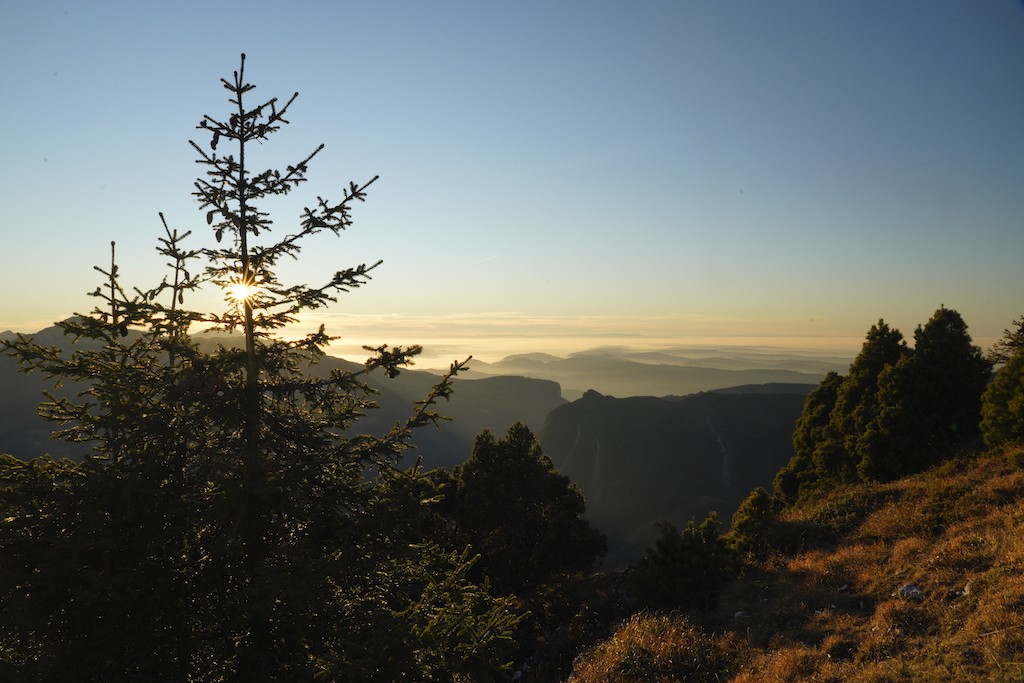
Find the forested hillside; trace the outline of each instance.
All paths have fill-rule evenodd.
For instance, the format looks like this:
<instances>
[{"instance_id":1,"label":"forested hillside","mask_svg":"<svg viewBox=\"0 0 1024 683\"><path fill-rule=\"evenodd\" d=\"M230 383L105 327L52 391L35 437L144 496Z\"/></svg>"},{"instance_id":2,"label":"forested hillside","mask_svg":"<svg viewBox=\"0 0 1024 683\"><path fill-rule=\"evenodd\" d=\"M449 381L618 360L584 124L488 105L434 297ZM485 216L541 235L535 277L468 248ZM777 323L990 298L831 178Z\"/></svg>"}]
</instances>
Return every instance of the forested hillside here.
<instances>
[{"instance_id":1,"label":"forested hillside","mask_svg":"<svg viewBox=\"0 0 1024 683\"><path fill-rule=\"evenodd\" d=\"M859 683L897 681L1013 682L1024 678L1024 620L1024 451L1017 448L949 462L921 474L892 482L842 486L812 503L783 512L765 531L771 539L771 550L724 587L716 606L708 612L639 613L624 620L609 638L579 658L572 683L615 681L728 681L732 683L779 683L793 681L845 681Z\"/></svg>"},{"instance_id":2,"label":"forested hillside","mask_svg":"<svg viewBox=\"0 0 1024 683\"><path fill-rule=\"evenodd\" d=\"M610 634L575 661L572 682L673 680L750 682L815 681L1018 681L1023 679L1024 624L1020 617L1024 604L1024 407L1024 317L985 356L973 345L960 314L942 306L916 333L912 349L883 320L870 329L861 352L845 376L832 372L807 398L793 436L795 456L776 476L773 494L758 488L740 505L725 536L715 515L681 529L666 527L633 574L633 603L621 603Z\"/></svg>"}]
</instances>

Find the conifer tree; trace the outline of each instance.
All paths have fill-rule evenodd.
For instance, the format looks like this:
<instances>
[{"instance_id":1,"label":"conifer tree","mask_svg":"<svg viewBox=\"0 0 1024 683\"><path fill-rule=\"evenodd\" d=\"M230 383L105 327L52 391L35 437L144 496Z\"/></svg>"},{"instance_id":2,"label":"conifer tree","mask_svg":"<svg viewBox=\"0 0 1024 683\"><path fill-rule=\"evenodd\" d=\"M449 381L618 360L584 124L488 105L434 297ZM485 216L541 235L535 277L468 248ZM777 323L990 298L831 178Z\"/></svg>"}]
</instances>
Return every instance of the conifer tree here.
<instances>
[{"instance_id":1,"label":"conifer tree","mask_svg":"<svg viewBox=\"0 0 1024 683\"><path fill-rule=\"evenodd\" d=\"M987 356L988 360L994 364L1001 364L1008 363L1013 355L1019 350L1024 348L1024 316L1021 316L1014 320L1012 329L1005 329L1002 337L993 344Z\"/></svg>"},{"instance_id":2,"label":"conifer tree","mask_svg":"<svg viewBox=\"0 0 1024 683\"><path fill-rule=\"evenodd\" d=\"M955 310L940 307L926 324L916 329L914 351L880 373L878 380L878 411L865 430L858 472L865 480L887 480L922 469L945 458L956 448L970 443L978 438L982 395L991 373L991 364L973 343L962 318Z\"/></svg>"},{"instance_id":3,"label":"conifer tree","mask_svg":"<svg viewBox=\"0 0 1024 683\"><path fill-rule=\"evenodd\" d=\"M449 503L452 516L481 557L481 569L498 592L513 593L523 597L563 574L591 570L606 551L606 540L583 517L585 502L578 488L566 477L557 473L529 428L516 422L500 440L487 430L477 436L470 459L455 469Z\"/></svg>"},{"instance_id":4,"label":"conifer tree","mask_svg":"<svg viewBox=\"0 0 1024 683\"><path fill-rule=\"evenodd\" d=\"M784 507L795 503L813 489L825 484L826 480L823 470L823 464L832 460L823 456L823 449L830 435L829 430L838 392L845 378L837 373L829 372L820 384L805 399L803 410L795 426L793 437L794 456L777 474L773 483L773 497L778 507Z\"/></svg>"},{"instance_id":5,"label":"conifer tree","mask_svg":"<svg viewBox=\"0 0 1024 683\"><path fill-rule=\"evenodd\" d=\"M691 519L681 531L668 522L660 525L660 535L638 566L633 577L634 589L641 601L651 608L668 610L698 608L708 610L716 604L721 590L734 576L737 566L737 557L735 552L720 534L721 525L715 512L710 512L699 526Z\"/></svg>"},{"instance_id":6,"label":"conifer tree","mask_svg":"<svg viewBox=\"0 0 1024 683\"><path fill-rule=\"evenodd\" d=\"M168 260L170 274L148 291L123 285L114 254L94 295L101 301L94 311L59 323L76 346L69 354L22 337L3 346L28 371L39 371L58 382L83 381L89 389L77 400L49 396L41 411L60 426L57 436L81 444L83 462L0 459L0 554L0 678L7 680L87 680L191 681L348 680L363 681L489 679L506 665L514 624L508 602L493 598L467 578L473 562L463 550L437 543L429 507L438 491L417 467L399 468L413 429L439 421L434 404L451 393L451 379L465 364L458 361L403 422L381 436L354 435L358 418L375 405L364 375L378 369L394 377L420 349L377 346L363 368L314 379L304 369L321 358L330 339L322 328L294 342L276 336L282 327L367 281L376 264L348 267L314 285L283 283L275 267L283 257L297 257L306 238L325 232L338 234L352 224L351 209L376 179L350 184L336 202L318 197L291 232L280 232L260 201L298 188L321 147L284 169L254 170L252 151L282 126L297 95L250 105L244 54L238 71L222 82L233 108L223 119L204 116L198 127L206 139L191 143L206 171L194 190L218 246L186 250L184 234L165 225L158 249ZM216 314L189 310L184 306L193 290L213 284L232 292L226 311ZM197 325L242 333L243 348L228 344L204 353L190 335Z\"/></svg>"},{"instance_id":7,"label":"conifer tree","mask_svg":"<svg viewBox=\"0 0 1024 683\"><path fill-rule=\"evenodd\" d=\"M1004 366L999 369L983 396L981 430L986 445L993 447L1005 444L1024 444L1024 345L1007 358Z\"/></svg>"},{"instance_id":8,"label":"conifer tree","mask_svg":"<svg viewBox=\"0 0 1024 683\"><path fill-rule=\"evenodd\" d=\"M772 544L771 530L775 520L775 512L772 497L764 487L757 487L750 493L733 514L727 539L730 546L739 552L757 558L764 554Z\"/></svg>"},{"instance_id":9,"label":"conifer tree","mask_svg":"<svg viewBox=\"0 0 1024 683\"><path fill-rule=\"evenodd\" d=\"M864 447L863 442L865 430L878 413L878 378L885 369L898 363L900 359L909 353L901 331L888 326L881 318L867 333L862 349L852 363L846 376L836 395L836 401L830 421L831 437L839 442L835 445L842 453L841 464L834 472L834 482L851 483L858 480L857 466L862 457Z\"/></svg>"}]
</instances>

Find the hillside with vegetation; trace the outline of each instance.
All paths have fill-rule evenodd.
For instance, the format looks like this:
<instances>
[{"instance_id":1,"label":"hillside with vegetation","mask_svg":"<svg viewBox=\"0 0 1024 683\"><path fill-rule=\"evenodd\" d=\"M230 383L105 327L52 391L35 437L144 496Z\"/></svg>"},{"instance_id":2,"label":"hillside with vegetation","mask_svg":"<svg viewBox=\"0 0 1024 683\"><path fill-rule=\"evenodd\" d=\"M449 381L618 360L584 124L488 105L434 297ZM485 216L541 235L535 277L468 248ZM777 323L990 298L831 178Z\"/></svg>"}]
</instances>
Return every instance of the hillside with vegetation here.
<instances>
[{"instance_id":1,"label":"hillside with vegetation","mask_svg":"<svg viewBox=\"0 0 1024 683\"><path fill-rule=\"evenodd\" d=\"M729 681L733 683L933 681L1010 682L1024 680L1024 449L1016 447L949 461L923 473L891 482L846 485L812 502L782 512L763 532L767 547L756 562L747 562L737 578L723 587L716 606L708 611L640 611L625 619L611 635L579 658L570 682L579 683L606 681Z\"/></svg>"},{"instance_id":2,"label":"hillside with vegetation","mask_svg":"<svg viewBox=\"0 0 1024 683\"><path fill-rule=\"evenodd\" d=\"M1024 680L1024 411L1024 317L984 356L972 342L958 313L942 306L925 325L917 327L913 349L882 321L870 329L861 352L844 377L833 372L808 396L793 436L795 455L775 478L773 493L757 488L741 505L724 535L714 514L681 530L669 526L630 576L613 628L576 659L569 681L731 681L735 683L799 681L950 681L1007 682Z\"/></svg>"}]
</instances>

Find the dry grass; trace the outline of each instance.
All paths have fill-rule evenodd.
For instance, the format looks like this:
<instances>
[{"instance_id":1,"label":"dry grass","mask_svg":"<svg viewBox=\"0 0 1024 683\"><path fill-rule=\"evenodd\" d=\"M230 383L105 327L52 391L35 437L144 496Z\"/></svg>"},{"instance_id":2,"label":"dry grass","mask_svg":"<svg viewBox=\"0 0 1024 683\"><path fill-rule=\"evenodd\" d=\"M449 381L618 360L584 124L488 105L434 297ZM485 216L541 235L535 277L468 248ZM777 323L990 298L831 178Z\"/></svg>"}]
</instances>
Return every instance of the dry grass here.
<instances>
[{"instance_id":1,"label":"dry grass","mask_svg":"<svg viewBox=\"0 0 1024 683\"><path fill-rule=\"evenodd\" d=\"M569 679L570 683L670 683L683 680L697 683L724 681L732 673L740 654L739 638L730 634L717 637L706 633L679 614L655 615L641 613L635 615L618 629L612 636L585 654Z\"/></svg>"},{"instance_id":2,"label":"dry grass","mask_svg":"<svg viewBox=\"0 0 1024 683\"><path fill-rule=\"evenodd\" d=\"M736 683L949 681L1004 683L1024 681L1024 470L1020 448L1008 453L991 453L888 484L841 489L814 505L789 513L783 523L804 534L800 551L780 554L725 589L718 611L698 626L656 626L655 615L636 617L611 638L580 659L576 672L604 672L570 679L575 682L606 681L718 680ZM697 661L700 656L713 657L717 679L666 675L654 662ZM614 673L624 661L653 663L651 672ZM901 595L900 588L912 583L920 595Z\"/></svg>"}]
</instances>

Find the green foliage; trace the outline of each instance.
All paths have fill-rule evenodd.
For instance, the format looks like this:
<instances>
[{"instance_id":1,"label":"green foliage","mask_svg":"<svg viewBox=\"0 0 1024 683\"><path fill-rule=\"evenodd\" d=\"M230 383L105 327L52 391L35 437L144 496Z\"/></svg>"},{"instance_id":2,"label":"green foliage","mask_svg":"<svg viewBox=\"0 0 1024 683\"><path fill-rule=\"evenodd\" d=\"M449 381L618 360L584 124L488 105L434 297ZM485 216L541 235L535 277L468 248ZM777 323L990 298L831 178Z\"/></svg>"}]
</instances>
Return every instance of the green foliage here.
<instances>
[{"instance_id":1,"label":"green foliage","mask_svg":"<svg viewBox=\"0 0 1024 683\"><path fill-rule=\"evenodd\" d=\"M710 609L716 602L721 589L734 577L737 565L736 554L720 534L721 525L715 512L711 512L699 526L691 519L682 531L669 523L662 523L660 536L637 568L634 578L634 589L639 599L649 607L659 609L699 608Z\"/></svg>"},{"instance_id":2,"label":"green foliage","mask_svg":"<svg viewBox=\"0 0 1024 683\"><path fill-rule=\"evenodd\" d=\"M981 413L982 417L981 430L985 442L989 447L1012 443L1024 443L1024 345L1013 353L999 370L983 395Z\"/></svg>"},{"instance_id":3,"label":"green foliage","mask_svg":"<svg viewBox=\"0 0 1024 683\"><path fill-rule=\"evenodd\" d=\"M887 480L929 467L977 438L981 398L992 367L973 343L958 312L941 307L924 326L916 328L914 350L908 350L901 334L881 320L870 328L862 349L843 378L831 372L808 398L793 435L794 458L775 476L774 497L779 508L818 497L836 485L861 481Z\"/></svg>"},{"instance_id":4,"label":"green foliage","mask_svg":"<svg viewBox=\"0 0 1024 683\"><path fill-rule=\"evenodd\" d=\"M728 539L731 546L742 553L760 557L772 544L771 533L775 520L775 511L772 495L762 487L758 487L743 501L732 517L730 533Z\"/></svg>"},{"instance_id":5,"label":"green foliage","mask_svg":"<svg viewBox=\"0 0 1024 683\"><path fill-rule=\"evenodd\" d=\"M820 470L828 474L827 479L833 483L851 483L859 480L857 467L865 447L864 436L866 428L877 416L879 409L879 377L889 368L897 364L909 354L901 332L890 327L881 319L871 327L860 352L854 360L846 377L837 393L836 403L830 421L832 442L822 444L818 447L826 451L830 448L838 450L842 453L840 467Z\"/></svg>"},{"instance_id":6,"label":"green foliage","mask_svg":"<svg viewBox=\"0 0 1024 683\"><path fill-rule=\"evenodd\" d=\"M943 307L938 310L927 323L916 330L914 351L883 371L878 378L878 412L865 429L858 471L863 479L888 480L928 467L946 457L959 446L969 443L978 437L982 395L991 373L991 365L971 340L965 323L957 312Z\"/></svg>"},{"instance_id":7,"label":"green foliage","mask_svg":"<svg viewBox=\"0 0 1024 683\"><path fill-rule=\"evenodd\" d=\"M423 585L415 601L406 611L411 620L411 638L406 644L418 657L419 675L425 680L446 680L456 673L468 681L501 680L517 646L510 634L521 618L513 616L514 608L512 598L493 599L485 588L471 582L468 577L475 560L469 557L467 549L457 553L449 553L436 546L426 556L433 559L431 566L416 566Z\"/></svg>"},{"instance_id":8,"label":"green foliage","mask_svg":"<svg viewBox=\"0 0 1024 683\"><path fill-rule=\"evenodd\" d=\"M417 468L399 468L413 429L440 420L433 406L448 395L461 362L413 408L409 418L381 436L353 435L358 418L375 405L364 375L378 368L394 377L419 348L375 348L363 368L313 379L303 370L320 357L329 338L322 329L294 342L273 335L302 310L318 308L366 280L373 265L343 269L320 285L283 284L273 268L282 256L298 256L301 240L327 230L335 234L351 225L350 204L364 199L367 184L351 184L337 204L322 200L304 212L297 230L265 245L252 241L275 228L257 202L290 191L304 182L308 164L320 149L284 170L252 171L245 152L279 128L295 96L282 105L275 98L247 109L243 67L224 83L235 109L224 121L205 116L198 127L210 136L209 148L192 142L207 173L195 189L218 244L216 249L186 250L180 233L165 225L158 251L168 259L171 274L148 291L123 287L113 252L101 286L92 293L102 302L92 313L59 323L75 344L70 355L22 337L2 346L27 371L87 387L79 397L49 395L40 412L60 426L56 436L79 445L84 462L0 459L0 671L6 680L67 680L70 671L81 681L448 680L493 678L507 662L515 619L507 601L497 600L467 579L471 564L460 550L441 545L434 482ZM186 294L210 283L252 285L256 293L218 315L185 309ZM245 348L203 352L188 336L195 324L244 332ZM216 151L225 140L235 146L232 155Z\"/></svg>"},{"instance_id":9,"label":"green foliage","mask_svg":"<svg viewBox=\"0 0 1024 683\"><path fill-rule=\"evenodd\" d=\"M515 423L499 441L488 430L478 435L470 459L455 469L450 508L458 528L465 533L474 549L481 554L480 567L497 591L518 594L534 591L561 574L591 570L606 550L604 538L582 516L586 508L583 496L569 480L556 472L531 431L521 423Z\"/></svg>"},{"instance_id":10,"label":"green foliage","mask_svg":"<svg viewBox=\"0 0 1024 683\"><path fill-rule=\"evenodd\" d=\"M876 417L878 410L878 378L888 368L909 354L901 333L880 320L868 330L861 350L852 363L846 377L831 372L808 398L793 437L795 456L787 468L776 477L775 496L778 503L783 506L816 497L835 485L858 481L860 476L857 468L864 445L865 428Z\"/></svg>"},{"instance_id":11,"label":"green foliage","mask_svg":"<svg viewBox=\"0 0 1024 683\"><path fill-rule=\"evenodd\" d=\"M773 483L773 490L776 503L780 507L796 503L801 496L801 490L823 477L819 468L828 460L818 446L824 444L830 435L831 416L835 406L837 394L843 382L843 377L834 372L829 372L820 384L805 399L802 413L796 424L792 438L794 455L788 464L778 472Z\"/></svg>"}]
</instances>

